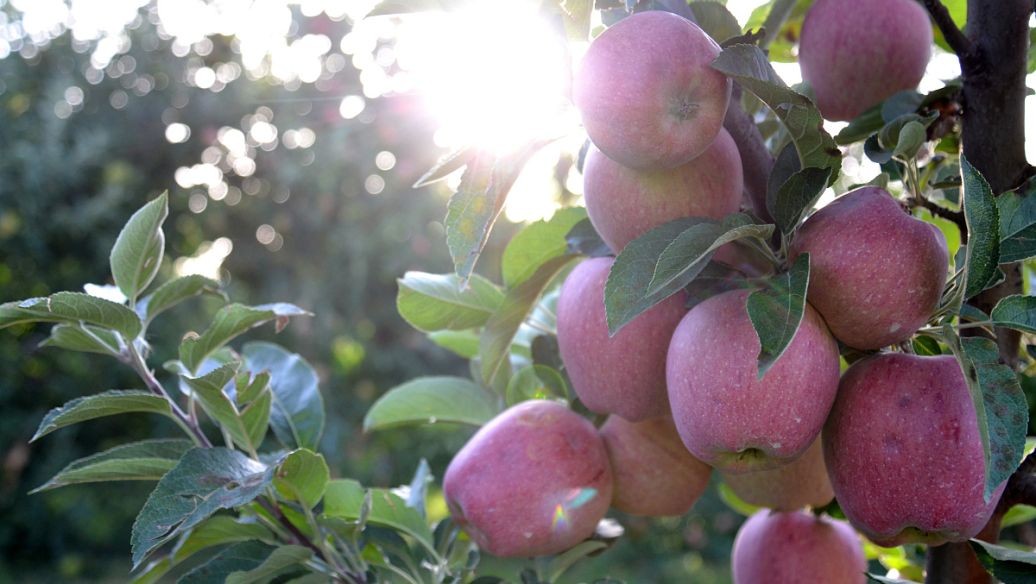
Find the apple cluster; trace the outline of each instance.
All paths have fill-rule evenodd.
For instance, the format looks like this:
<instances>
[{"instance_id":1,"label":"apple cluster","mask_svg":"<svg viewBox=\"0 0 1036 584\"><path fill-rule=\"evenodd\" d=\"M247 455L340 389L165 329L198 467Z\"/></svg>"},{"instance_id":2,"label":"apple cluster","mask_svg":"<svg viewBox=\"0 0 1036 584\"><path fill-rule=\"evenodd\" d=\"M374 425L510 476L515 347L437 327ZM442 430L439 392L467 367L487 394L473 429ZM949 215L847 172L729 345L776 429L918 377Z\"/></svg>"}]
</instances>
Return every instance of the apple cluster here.
<instances>
[{"instance_id":1,"label":"apple cluster","mask_svg":"<svg viewBox=\"0 0 1036 584\"><path fill-rule=\"evenodd\" d=\"M486 552L501 556L533 556L558 553L589 537L609 508L636 515L671 516L687 513L705 490L714 469L743 501L766 508L749 519L738 534L733 554L735 582L782 582L806 572L825 582L862 582L866 565L856 530L882 546L960 541L974 536L990 517L1003 484L988 503L983 497L984 463L977 419L962 371L952 356L918 356L887 349L908 341L937 308L950 264L945 240L938 228L912 217L883 189L866 186L847 193L809 217L793 236L787 260L809 253L810 278L804 315L791 343L763 376L758 375L760 341L745 308L751 289L730 289L691 306L681 292L661 301L611 336L606 319L605 287L614 258L584 259L564 280L557 306L557 336L561 357L575 393L587 409L608 418L599 428L560 403L533 399L510 408L481 429L456 456L445 475L445 493L452 516ZM721 218L739 210L744 182L738 148L723 127L732 81L710 66L721 47L695 24L667 12L639 12L619 22L594 40L574 81L573 96L592 142L584 166L586 212L603 240L616 252L655 226L683 217ZM907 0L818 0L803 29L801 52L804 76L811 80L821 110L830 118L847 119L918 80L928 57L931 33L922 9ZM869 61L859 53L871 40L866 26L834 26L865 5L904 33L890 37L903 46L894 71L838 66L842 48L853 51L854 66ZM836 497L850 524L804 511L824 507ZM842 371L841 347L869 354ZM713 259L733 263L739 253L728 244Z\"/></svg>"}]
</instances>

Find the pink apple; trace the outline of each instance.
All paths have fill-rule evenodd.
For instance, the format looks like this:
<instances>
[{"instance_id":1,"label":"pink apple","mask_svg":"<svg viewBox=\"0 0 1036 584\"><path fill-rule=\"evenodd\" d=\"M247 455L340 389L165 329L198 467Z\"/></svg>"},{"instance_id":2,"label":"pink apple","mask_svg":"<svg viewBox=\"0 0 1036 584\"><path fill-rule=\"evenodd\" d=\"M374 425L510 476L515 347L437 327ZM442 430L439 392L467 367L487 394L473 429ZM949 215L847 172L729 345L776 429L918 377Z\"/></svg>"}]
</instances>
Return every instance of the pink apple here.
<instances>
[{"instance_id":1,"label":"pink apple","mask_svg":"<svg viewBox=\"0 0 1036 584\"><path fill-rule=\"evenodd\" d=\"M914 541L934 545L947 541L963 541L976 535L990 518L1004 485L1000 485L988 504L983 499L984 459L975 410L961 369L953 356L923 357L898 353L883 353L856 362L843 376L837 399L823 432L825 458L838 502L852 524L874 542L883 546L895 546Z\"/></svg>"},{"instance_id":2,"label":"pink apple","mask_svg":"<svg viewBox=\"0 0 1036 584\"><path fill-rule=\"evenodd\" d=\"M676 516L686 514L706 489L712 469L689 453L682 443L670 418L664 417L633 423L617 416L610 416L600 430L608 451L615 482L612 505L616 509L634 515L657 516Z\"/></svg>"},{"instance_id":3,"label":"pink apple","mask_svg":"<svg viewBox=\"0 0 1036 584\"><path fill-rule=\"evenodd\" d=\"M683 442L696 457L720 470L733 473L770 469L789 463L804 453L818 436L834 400L838 384L839 358L837 345L818 314L807 305L800 325L791 343L762 379L757 378L757 358L761 345L745 308L749 290L735 290L714 296L697 305L683 318L672 337L666 363L667 383L673 418Z\"/></svg>"},{"instance_id":4,"label":"pink apple","mask_svg":"<svg viewBox=\"0 0 1036 584\"><path fill-rule=\"evenodd\" d=\"M803 79L812 86L817 105L824 117L831 120L850 120L899 91L914 89L922 77L930 58L933 39L931 24L924 8L916 0L817 0L806 15L801 32L799 56Z\"/></svg>"},{"instance_id":5,"label":"pink apple","mask_svg":"<svg viewBox=\"0 0 1036 584\"><path fill-rule=\"evenodd\" d=\"M573 97L591 140L609 157L626 166L641 169L675 168L686 163L706 150L722 127L731 91L731 80L709 66L721 50L715 41L690 21L668 12L649 11L632 14L608 29L593 41L574 77Z\"/></svg>"},{"instance_id":6,"label":"pink apple","mask_svg":"<svg viewBox=\"0 0 1036 584\"><path fill-rule=\"evenodd\" d=\"M615 162L593 147L587 153L584 165L584 196L588 214L597 231L612 250L619 252L632 240L659 225L683 217L701 217L720 219L739 210L743 187L742 167L737 147L727 131L721 128L715 140L702 154L684 165L669 170L637 171Z\"/></svg>"},{"instance_id":7,"label":"pink apple","mask_svg":"<svg viewBox=\"0 0 1036 584\"><path fill-rule=\"evenodd\" d=\"M739 498L750 504L785 511L796 510L808 506L819 508L830 503L834 495L825 464L819 437L803 455L789 463L774 469L738 474L723 473L723 480Z\"/></svg>"},{"instance_id":8,"label":"pink apple","mask_svg":"<svg viewBox=\"0 0 1036 584\"><path fill-rule=\"evenodd\" d=\"M761 510L748 519L742 526L735 539L732 555L733 584L863 584L866 580L867 564L859 537L847 523L826 517L818 517L804 511L778 512Z\"/></svg>"},{"instance_id":9,"label":"pink apple","mask_svg":"<svg viewBox=\"0 0 1036 584\"><path fill-rule=\"evenodd\" d=\"M560 553L591 536L610 505L613 479L603 441L592 424L556 401L532 400L513 406L482 427L454 457L444 476L444 495L453 518L485 552L501 557L538 556Z\"/></svg>"},{"instance_id":10,"label":"pink apple","mask_svg":"<svg viewBox=\"0 0 1036 584\"><path fill-rule=\"evenodd\" d=\"M949 259L945 239L937 227L914 218L905 212L887 192L877 187L864 187L847 193L812 215L798 231L790 249L791 260L803 252L810 252L811 272L807 299L822 315L836 338L849 346L864 350L876 349L907 340L926 323L937 306L946 280Z\"/></svg>"},{"instance_id":11,"label":"pink apple","mask_svg":"<svg viewBox=\"0 0 1036 584\"><path fill-rule=\"evenodd\" d=\"M613 258L593 258L581 262L567 277L562 287L557 306L557 335L561 357L576 393L590 411L619 415L633 422L668 415L669 407L666 391L665 360L670 336L685 313L682 294L674 295L636 317L613 337L609 336L604 303L604 289Z\"/></svg>"}]
</instances>

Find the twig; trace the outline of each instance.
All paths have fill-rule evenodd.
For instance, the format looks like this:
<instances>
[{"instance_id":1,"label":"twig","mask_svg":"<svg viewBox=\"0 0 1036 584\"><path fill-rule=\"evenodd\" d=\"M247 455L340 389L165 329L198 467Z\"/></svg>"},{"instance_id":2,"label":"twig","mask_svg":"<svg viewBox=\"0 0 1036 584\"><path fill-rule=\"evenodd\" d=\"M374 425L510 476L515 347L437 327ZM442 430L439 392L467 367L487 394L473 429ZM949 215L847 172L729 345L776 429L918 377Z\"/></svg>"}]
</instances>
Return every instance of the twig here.
<instances>
[{"instance_id":1,"label":"twig","mask_svg":"<svg viewBox=\"0 0 1036 584\"><path fill-rule=\"evenodd\" d=\"M962 31L957 27L947 9L939 0L923 0L924 5L936 25L942 33L947 43L959 57L964 57L968 55L972 48L972 43Z\"/></svg>"},{"instance_id":2,"label":"twig","mask_svg":"<svg viewBox=\"0 0 1036 584\"><path fill-rule=\"evenodd\" d=\"M924 208L936 216L949 220L958 226L961 232L961 244L967 243L967 230L965 217L962 211L954 211L941 206L925 198L912 197L912 206Z\"/></svg>"},{"instance_id":3,"label":"twig","mask_svg":"<svg viewBox=\"0 0 1036 584\"><path fill-rule=\"evenodd\" d=\"M730 134L737 146L742 163L744 179L744 189L752 209L759 218L766 222L774 222L766 205L767 183L774 164L774 159L767 147L755 123L740 105L741 88L735 84L724 122L724 127Z\"/></svg>"},{"instance_id":4,"label":"twig","mask_svg":"<svg viewBox=\"0 0 1036 584\"><path fill-rule=\"evenodd\" d=\"M125 344L126 361L144 382L150 392L165 399L169 404L171 410L179 425L188 432L200 447L211 448L212 444L208 438L201 430L196 418L193 419L181 409L177 403L168 393L155 376L152 370L148 367L143 358L131 341Z\"/></svg>"},{"instance_id":5,"label":"twig","mask_svg":"<svg viewBox=\"0 0 1036 584\"><path fill-rule=\"evenodd\" d=\"M771 8L763 24L765 35L759 44L760 48L765 49L776 39L796 4L796 0L777 0Z\"/></svg>"}]
</instances>

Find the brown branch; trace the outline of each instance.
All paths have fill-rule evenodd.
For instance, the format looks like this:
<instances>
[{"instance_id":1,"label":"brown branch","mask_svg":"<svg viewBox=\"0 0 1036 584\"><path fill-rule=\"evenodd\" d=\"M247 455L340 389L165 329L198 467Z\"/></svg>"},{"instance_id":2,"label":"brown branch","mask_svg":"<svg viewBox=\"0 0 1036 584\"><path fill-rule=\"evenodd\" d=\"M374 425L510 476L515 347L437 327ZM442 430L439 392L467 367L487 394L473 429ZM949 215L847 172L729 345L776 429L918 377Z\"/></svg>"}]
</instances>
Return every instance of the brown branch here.
<instances>
[{"instance_id":1,"label":"brown branch","mask_svg":"<svg viewBox=\"0 0 1036 584\"><path fill-rule=\"evenodd\" d=\"M923 0L923 3L937 27L942 33L947 43L959 57L969 54L972 47L971 42L956 25L946 7L938 0Z\"/></svg>"},{"instance_id":2,"label":"brown branch","mask_svg":"<svg viewBox=\"0 0 1036 584\"><path fill-rule=\"evenodd\" d=\"M766 222L772 222L773 218L766 206L767 185L775 160L766 145L755 123L741 106L741 88L735 84L724 122L724 127L735 141L742 161L745 195L750 207L759 218Z\"/></svg>"},{"instance_id":3,"label":"brown branch","mask_svg":"<svg viewBox=\"0 0 1036 584\"><path fill-rule=\"evenodd\" d=\"M960 211L954 211L941 206L927 199L915 197L911 199L914 207L921 207L929 211L934 215L948 220L957 225L961 232L961 244L967 243L967 228L964 214Z\"/></svg>"}]
</instances>

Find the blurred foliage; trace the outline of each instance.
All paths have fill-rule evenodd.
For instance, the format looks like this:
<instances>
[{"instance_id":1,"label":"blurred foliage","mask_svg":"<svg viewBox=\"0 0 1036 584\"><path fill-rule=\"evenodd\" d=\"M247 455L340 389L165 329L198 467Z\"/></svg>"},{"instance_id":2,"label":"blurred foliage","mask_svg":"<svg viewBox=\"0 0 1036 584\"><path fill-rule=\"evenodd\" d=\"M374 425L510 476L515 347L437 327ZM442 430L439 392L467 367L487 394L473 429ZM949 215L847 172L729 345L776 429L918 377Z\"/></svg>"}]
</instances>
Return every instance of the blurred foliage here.
<instances>
[{"instance_id":1,"label":"blurred foliage","mask_svg":"<svg viewBox=\"0 0 1036 584\"><path fill-rule=\"evenodd\" d=\"M413 191L410 186L441 153L432 148L435 124L415 97L399 95L367 100L362 110L344 118L343 97L364 95L359 73L337 49L350 21L304 16L295 6L290 37L325 34L334 42L317 83L281 83L267 76L242 74L213 90L191 82L200 67L218 68L240 60L233 37L211 35L184 52L156 24L154 5L147 5L123 34L126 41L101 71L90 67L92 44L62 33L37 45L25 44L0 61L0 297L5 302L106 281L108 252L123 220L146 200L168 188L172 210L166 233L168 250L162 277L168 277L187 258L213 252L217 238L229 240L233 249L222 263L221 276L235 298L247 303L289 300L318 314L290 326L277 341L306 357L319 371L330 418L321 446L335 476L350 476L372 485L394 486L406 482L423 456L438 476L470 432L449 427L363 434L361 420L372 402L390 387L422 374L467 375L465 364L402 322L395 309L396 279L408 270L450 271L442 224L447 192L440 184ZM90 484L29 497L27 493L75 458L133 440L174 435L173 424L158 418L121 418L69 428L35 444L27 443L44 412L77 396L107 388L128 388L137 383L126 371L97 357L37 348L47 331L43 328L4 331L0 343L0 582L126 580L130 526L151 485L125 483L114 490ZM728 580L728 550L740 520L711 495L685 518L663 521L623 518L628 534L611 553L582 566L573 579L609 574L631 581L674 581L692 575L714 583ZM196 299L153 327L155 364L172 357L179 331L202 326L212 307ZM511 224L497 226L479 269L496 278L502 246L516 230ZM231 172L226 134L240 132L255 171ZM226 169L209 185L173 180L205 161ZM264 143L247 137L257 121L274 125L280 140ZM168 126L183 123L190 131L187 140L166 139ZM556 176L561 185L571 161L563 158ZM13 20L18 13L0 1L0 15ZM519 568L503 562L501 575L514 577Z\"/></svg>"}]
</instances>

